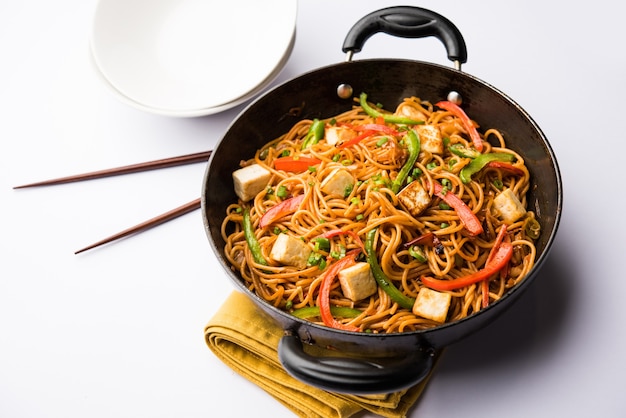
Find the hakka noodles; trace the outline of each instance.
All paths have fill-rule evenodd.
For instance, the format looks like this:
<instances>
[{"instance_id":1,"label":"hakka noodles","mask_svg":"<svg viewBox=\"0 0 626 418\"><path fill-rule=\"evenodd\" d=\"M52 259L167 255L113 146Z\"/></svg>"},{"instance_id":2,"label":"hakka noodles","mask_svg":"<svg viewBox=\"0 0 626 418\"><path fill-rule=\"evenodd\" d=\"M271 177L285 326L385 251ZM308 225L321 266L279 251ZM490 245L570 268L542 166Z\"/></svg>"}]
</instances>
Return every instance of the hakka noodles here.
<instances>
[{"instance_id":1,"label":"hakka noodles","mask_svg":"<svg viewBox=\"0 0 626 418\"><path fill-rule=\"evenodd\" d=\"M220 231L226 243L224 251L232 269L240 274L249 289L274 306L301 318L343 330L377 333L396 333L430 328L474 314L500 298L527 275L536 260L535 242L541 230L533 212L526 210L530 176L521 156L506 146L504 136L492 127L481 133L459 105L446 101L433 104L413 96L402 100L393 113L369 102L363 93L351 110L324 120L301 120L287 133L266 144L232 174L238 201L229 205Z\"/></svg>"}]
</instances>

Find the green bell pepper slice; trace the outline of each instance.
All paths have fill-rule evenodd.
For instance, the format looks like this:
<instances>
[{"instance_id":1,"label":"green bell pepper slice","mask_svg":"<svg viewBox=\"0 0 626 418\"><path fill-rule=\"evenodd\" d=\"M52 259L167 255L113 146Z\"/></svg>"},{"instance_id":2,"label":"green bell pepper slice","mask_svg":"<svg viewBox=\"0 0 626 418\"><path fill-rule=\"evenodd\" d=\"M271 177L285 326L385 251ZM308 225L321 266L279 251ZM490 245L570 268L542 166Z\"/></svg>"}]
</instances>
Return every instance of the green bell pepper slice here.
<instances>
[{"instance_id":1,"label":"green bell pepper slice","mask_svg":"<svg viewBox=\"0 0 626 418\"><path fill-rule=\"evenodd\" d=\"M262 254L261 247L255 235L250 216L249 208L245 207L243 211L243 229L245 238L252 255L255 262L262 265L268 265L267 261Z\"/></svg>"},{"instance_id":2,"label":"green bell pepper slice","mask_svg":"<svg viewBox=\"0 0 626 418\"><path fill-rule=\"evenodd\" d=\"M409 118L390 114L384 114L371 106L369 104L367 101L367 93L361 93L360 98L360 104L366 114L374 118L382 117L385 123L390 123L408 125L420 125L426 122Z\"/></svg>"},{"instance_id":3,"label":"green bell pepper slice","mask_svg":"<svg viewBox=\"0 0 626 418\"><path fill-rule=\"evenodd\" d=\"M407 147L409 152L409 157L396 178L393 182L391 188L394 193L398 193L409 173L413 168L418 157L420 150L421 145L420 141L419 136L414 130L409 130L405 137L407 143Z\"/></svg>"},{"instance_id":4,"label":"green bell pepper slice","mask_svg":"<svg viewBox=\"0 0 626 418\"><path fill-rule=\"evenodd\" d=\"M309 129L309 130L302 143L301 149L303 150L319 142L319 140L323 139L325 132L325 123L318 119L314 119L312 124Z\"/></svg>"},{"instance_id":5,"label":"green bell pepper slice","mask_svg":"<svg viewBox=\"0 0 626 418\"><path fill-rule=\"evenodd\" d=\"M486 153L479 156L475 158L466 166L460 171L459 176L462 182L466 184L472 181L472 176L477 173L481 170L489 163L493 161L508 162L512 162L515 160L515 156L513 154L505 153Z\"/></svg>"},{"instance_id":6,"label":"green bell pepper slice","mask_svg":"<svg viewBox=\"0 0 626 418\"><path fill-rule=\"evenodd\" d=\"M369 231L366 237L366 241L365 245L367 262L370 264L370 268L375 279L378 284L390 297L390 298L400 306L407 309L412 309L412 308L416 300L405 295L397 288L394 285L386 276L379 264L374 249L374 243L376 231L376 228Z\"/></svg>"},{"instance_id":7,"label":"green bell pepper slice","mask_svg":"<svg viewBox=\"0 0 626 418\"><path fill-rule=\"evenodd\" d=\"M458 156L465 158L476 158L483 154L472 148L465 147L465 146L459 143L449 145L448 150L449 148L450 152Z\"/></svg>"},{"instance_id":8,"label":"green bell pepper slice","mask_svg":"<svg viewBox=\"0 0 626 418\"><path fill-rule=\"evenodd\" d=\"M334 317L355 318L362 314L362 311L353 308L347 307L331 306L330 309L331 312ZM311 306L297 309L291 312L292 315L301 319L307 319L321 316L320 309L318 306Z\"/></svg>"}]
</instances>

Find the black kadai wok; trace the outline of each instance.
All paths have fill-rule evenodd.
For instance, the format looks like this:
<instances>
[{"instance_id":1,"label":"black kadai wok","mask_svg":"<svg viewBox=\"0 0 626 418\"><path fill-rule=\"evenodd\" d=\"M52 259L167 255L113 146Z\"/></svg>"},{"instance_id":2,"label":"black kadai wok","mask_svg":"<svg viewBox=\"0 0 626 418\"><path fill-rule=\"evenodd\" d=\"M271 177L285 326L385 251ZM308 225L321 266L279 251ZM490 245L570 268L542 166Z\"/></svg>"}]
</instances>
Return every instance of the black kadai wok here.
<instances>
[{"instance_id":1,"label":"black kadai wok","mask_svg":"<svg viewBox=\"0 0 626 418\"><path fill-rule=\"evenodd\" d=\"M345 62L317 69L297 77L269 91L249 105L232 123L215 148L207 166L202 191L202 215L210 244L227 275L238 289L247 295L286 332L278 347L279 358L286 371L303 382L330 391L358 394L386 393L407 388L423 380L433 366L434 352L484 327L500 316L530 285L545 261L558 228L562 203L562 185L555 155L540 128L517 103L489 84L461 71L461 64L466 62L466 47L462 36L454 24L439 14L418 7L401 6L378 10L359 20L348 33L342 48L349 56ZM425 330L386 334L354 332L325 327L293 316L271 305L247 289L241 277L231 269L224 253L224 242L220 230L228 205L237 201L232 176L242 160L249 159L265 144L285 133L299 120L331 117L351 109L356 95L362 92L391 110L406 97L415 96L433 102L447 99L452 92L462 99L462 107L479 125L497 127L507 139L507 146L523 157L530 172L531 184L527 197L528 209L534 211L542 232L536 243L537 253L535 265L523 281L511 289L499 300L467 318ZM352 54L360 51L369 36L381 31L394 36L415 38L434 36L442 41L455 68L412 60L390 59L352 60ZM305 349L309 345L331 347L336 355L318 356Z\"/></svg>"}]
</instances>

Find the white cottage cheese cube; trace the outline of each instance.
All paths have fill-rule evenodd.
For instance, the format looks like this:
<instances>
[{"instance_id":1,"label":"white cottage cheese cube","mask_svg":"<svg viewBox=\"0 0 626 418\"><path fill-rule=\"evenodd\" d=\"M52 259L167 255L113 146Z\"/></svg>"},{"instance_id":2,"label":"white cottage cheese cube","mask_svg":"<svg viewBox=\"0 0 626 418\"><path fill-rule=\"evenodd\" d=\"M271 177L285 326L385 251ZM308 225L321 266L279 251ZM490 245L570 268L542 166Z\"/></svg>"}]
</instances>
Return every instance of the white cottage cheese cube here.
<instances>
[{"instance_id":1,"label":"white cottage cheese cube","mask_svg":"<svg viewBox=\"0 0 626 418\"><path fill-rule=\"evenodd\" d=\"M410 183L397 194L398 199L405 210L415 217L417 216L430 205L431 198L427 191L423 187L420 181L417 180Z\"/></svg>"},{"instance_id":2,"label":"white cottage cheese cube","mask_svg":"<svg viewBox=\"0 0 626 418\"><path fill-rule=\"evenodd\" d=\"M325 139L329 145L335 145L340 144L349 140L356 136L356 132L350 128L339 126L331 126L326 128L325 133Z\"/></svg>"},{"instance_id":3,"label":"white cottage cheese cube","mask_svg":"<svg viewBox=\"0 0 626 418\"><path fill-rule=\"evenodd\" d=\"M327 195L336 194L344 197L349 187L353 186L355 182L354 178L351 173L347 170L343 169L335 169L331 174L326 177L320 186L321 190Z\"/></svg>"},{"instance_id":4,"label":"white cottage cheese cube","mask_svg":"<svg viewBox=\"0 0 626 418\"><path fill-rule=\"evenodd\" d=\"M344 296L353 301L358 301L369 297L377 291L377 284L371 272L369 264L365 262L359 262L352 266L344 269L338 273L339 279Z\"/></svg>"},{"instance_id":5,"label":"white cottage cheese cube","mask_svg":"<svg viewBox=\"0 0 626 418\"><path fill-rule=\"evenodd\" d=\"M494 199L493 205L499 214L502 220L507 224L511 224L523 217L526 213L526 211L522 204L511 189L507 188L499 194Z\"/></svg>"},{"instance_id":6,"label":"white cottage cheese cube","mask_svg":"<svg viewBox=\"0 0 626 418\"><path fill-rule=\"evenodd\" d=\"M244 167L233 172L233 177L235 192L242 201L246 202L252 199L266 187L271 177L271 172L258 164L251 164L251 165Z\"/></svg>"},{"instance_id":7,"label":"white cottage cheese cube","mask_svg":"<svg viewBox=\"0 0 626 418\"><path fill-rule=\"evenodd\" d=\"M420 125L422 126L417 126L416 130L419 135L420 140L421 150L429 152L433 154L443 154L443 139L440 131L436 126L428 125Z\"/></svg>"},{"instance_id":8,"label":"white cottage cheese cube","mask_svg":"<svg viewBox=\"0 0 626 418\"><path fill-rule=\"evenodd\" d=\"M407 117L417 121L422 120L426 120L427 116L416 108L412 106L406 105L400 105L395 115Z\"/></svg>"},{"instance_id":9,"label":"white cottage cheese cube","mask_svg":"<svg viewBox=\"0 0 626 418\"><path fill-rule=\"evenodd\" d=\"M270 253L270 258L278 263L295 267L301 269L305 268L311 251L307 244L300 239L287 234L282 233L278 235Z\"/></svg>"},{"instance_id":10,"label":"white cottage cheese cube","mask_svg":"<svg viewBox=\"0 0 626 418\"><path fill-rule=\"evenodd\" d=\"M437 291L424 287L419 292L412 310L415 315L441 323L445 322L451 301L451 294Z\"/></svg>"}]
</instances>

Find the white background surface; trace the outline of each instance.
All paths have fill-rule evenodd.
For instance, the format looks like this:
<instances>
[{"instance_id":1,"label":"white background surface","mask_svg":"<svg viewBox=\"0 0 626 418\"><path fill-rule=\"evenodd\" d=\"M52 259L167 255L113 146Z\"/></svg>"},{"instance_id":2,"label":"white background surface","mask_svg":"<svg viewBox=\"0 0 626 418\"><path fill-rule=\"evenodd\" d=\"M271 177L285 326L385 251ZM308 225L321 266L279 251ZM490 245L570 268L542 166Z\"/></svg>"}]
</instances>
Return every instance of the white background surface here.
<instances>
[{"instance_id":1,"label":"white background surface","mask_svg":"<svg viewBox=\"0 0 626 418\"><path fill-rule=\"evenodd\" d=\"M95 0L7 0L0 3L0 191L2 206L0 227L0 417L291 417L291 413L255 386L239 377L214 357L203 341L203 327L233 288L212 256L198 211L144 233L78 256L72 253L79 248L199 197L204 164L68 185L19 191L11 187L28 182L210 149L242 107L202 118L180 119L143 113L117 101L96 77L88 62L88 39ZM385 5L413 4L435 10L452 20L464 34L470 56L464 70L498 87L526 109L547 134L559 161L564 183L564 209L559 233L545 268L522 299L496 323L448 349L424 395L411 412L411 417L617 417L626 415L623 381L626 359L624 248L623 195L624 101L626 90L623 17L624 7L613 1L580 2L415 1L300 0L296 46L278 82L344 59L341 47L345 33L358 18ZM356 57L399 57L447 63L442 46L435 40L400 40L377 34Z\"/></svg>"}]
</instances>

